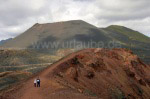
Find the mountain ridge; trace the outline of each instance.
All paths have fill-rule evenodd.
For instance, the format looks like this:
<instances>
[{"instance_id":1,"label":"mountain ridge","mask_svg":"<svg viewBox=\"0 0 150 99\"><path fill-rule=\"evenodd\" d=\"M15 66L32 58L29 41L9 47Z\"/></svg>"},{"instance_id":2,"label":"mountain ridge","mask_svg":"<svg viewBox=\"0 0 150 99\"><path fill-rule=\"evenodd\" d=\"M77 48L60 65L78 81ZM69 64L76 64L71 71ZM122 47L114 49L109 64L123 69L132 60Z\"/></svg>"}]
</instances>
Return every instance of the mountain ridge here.
<instances>
[{"instance_id":1,"label":"mountain ridge","mask_svg":"<svg viewBox=\"0 0 150 99\"><path fill-rule=\"evenodd\" d=\"M4 92L0 95L1 99L35 99L35 97L39 99L49 99L50 96L53 99L64 99L68 98L75 99L101 99L99 98L108 99L150 99L150 79L149 81L150 76L149 73L150 67L143 63L137 56L133 54L133 52L127 49L103 49L99 48L95 49L92 49L86 49L78 51L67 56L58 61L39 73L33 76L25 82L21 82L16 85L9 90ZM33 82L36 77L40 77L41 81L41 88L33 88Z\"/></svg>"},{"instance_id":2,"label":"mountain ridge","mask_svg":"<svg viewBox=\"0 0 150 99\"><path fill-rule=\"evenodd\" d=\"M80 48L80 49L88 47L89 42L94 42L97 44L100 42L104 43L103 44L102 48L108 48L108 44L113 41L121 46L121 48L128 48L134 50L132 51L139 55L139 57L144 57L144 60L149 61L150 57L149 59L150 54L148 52L150 49L149 45L150 43L150 38L146 36L141 33L123 26L113 25L110 26L105 28L99 28L93 25L81 20L74 20L72 21L59 22L51 23L39 24L37 23L35 24L30 28L22 34L11 40L2 45L2 47L11 48L26 48L36 49L35 46L38 46L38 48L43 49L43 45L47 44L46 45L46 48L44 47L46 49L55 51L62 48L61 45L65 44L64 45L64 50L67 45L66 42L70 42L69 43L74 40L78 43L79 42L80 42L86 46L84 47L83 45L79 46L80 45L76 44L69 46L69 48L73 48L78 49L78 45ZM55 48L51 48L51 43L58 43L59 41L59 45ZM89 46L92 48L98 47L96 46ZM114 49L116 47L115 45ZM48 49L47 47L48 45ZM146 56L146 60L145 58Z\"/></svg>"},{"instance_id":3,"label":"mountain ridge","mask_svg":"<svg viewBox=\"0 0 150 99\"><path fill-rule=\"evenodd\" d=\"M150 43L149 37L143 34L138 31L128 28L124 26L115 25L111 25L106 28L107 29L112 29L112 30L116 28L120 29L121 30L122 29L126 29L126 31L129 31L126 35L131 36L138 36L137 40L141 40L141 39L140 36L146 39L141 41L143 41L143 42L147 43L147 40L149 40L148 43ZM130 33L130 34L137 33L135 34L137 35L129 35L129 34ZM131 33L129 32L132 32L131 31L133 32ZM133 38L135 37L131 37ZM116 29L116 30L117 30L118 29ZM125 34L125 33L124 32L124 34Z\"/></svg>"},{"instance_id":4,"label":"mountain ridge","mask_svg":"<svg viewBox=\"0 0 150 99\"><path fill-rule=\"evenodd\" d=\"M10 40L14 39L12 38L7 38L9 39L2 40L0 41L0 45L2 45Z\"/></svg>"}]
</instances>

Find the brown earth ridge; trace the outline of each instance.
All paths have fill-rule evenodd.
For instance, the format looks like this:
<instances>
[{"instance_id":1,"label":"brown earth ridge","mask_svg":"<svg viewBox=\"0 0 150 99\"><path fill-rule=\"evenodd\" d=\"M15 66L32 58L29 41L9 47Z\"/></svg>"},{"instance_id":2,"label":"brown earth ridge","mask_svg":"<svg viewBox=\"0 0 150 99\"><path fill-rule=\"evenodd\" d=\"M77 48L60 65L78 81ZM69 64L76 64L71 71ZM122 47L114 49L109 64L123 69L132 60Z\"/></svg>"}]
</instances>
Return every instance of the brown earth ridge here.
<instances>
[{"instance_id":1,"label":"brown earth ridge","mask_svg":"<svg viewBox=\"0 0 150 99\"><path fill-rule=\"evenodd\" d=\"M150 67L142 62L140 59L129 50L125 49L111 49L113 50L105 49L101 49L86 49L73 53L53 64L49 67L38 74L34 76L25 82L21 83L16 86L11 88L10 90L5 92L1 95L1 99L150 99ZM34 88L33 83L34 79L39 76L41 79L41 88Z\"/></svg>"}]
</instances>

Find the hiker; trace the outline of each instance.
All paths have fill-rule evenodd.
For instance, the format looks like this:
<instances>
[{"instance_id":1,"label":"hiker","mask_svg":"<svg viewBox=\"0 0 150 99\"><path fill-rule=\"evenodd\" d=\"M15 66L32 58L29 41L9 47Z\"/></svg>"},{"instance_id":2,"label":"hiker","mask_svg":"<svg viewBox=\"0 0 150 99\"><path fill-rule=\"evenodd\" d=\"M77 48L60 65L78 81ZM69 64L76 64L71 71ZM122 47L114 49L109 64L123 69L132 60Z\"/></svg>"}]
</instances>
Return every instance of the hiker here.
<instances>
[{"instance_id":1,"label":"hiker","mask_svg":"<svg viewBox=\"0 0 150 99\"><path fill-rule=\"evenodd\" d=\"M37 83L37 79L35 79L34 82L34 87L36 87Z\"/></svg>"},{"instance_id":2,"label":"hiker","mask_svg":"<svg viewBox=\"0 0 150 99\"><path fill-rule=\"evenodd\" d=\"M37 80L36 79L37 85L37 87L40 87L40 81L39 76Z\"/></svg>"}]
</instances>

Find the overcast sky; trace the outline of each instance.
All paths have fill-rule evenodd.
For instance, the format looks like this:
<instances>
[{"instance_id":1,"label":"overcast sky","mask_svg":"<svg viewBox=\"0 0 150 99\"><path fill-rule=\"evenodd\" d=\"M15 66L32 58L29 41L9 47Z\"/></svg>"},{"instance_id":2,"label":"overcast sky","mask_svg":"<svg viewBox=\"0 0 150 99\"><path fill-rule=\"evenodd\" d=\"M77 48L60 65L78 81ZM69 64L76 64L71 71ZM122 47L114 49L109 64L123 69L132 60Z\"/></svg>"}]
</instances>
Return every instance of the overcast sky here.
<instances>
[{"instance_id":1,"label":"overcast sky","mask_svg":"<svg viewBox=\"0 0 150 99\"><path fill-rule=\"evenodd\" d=\"M141 32L145 34L146 35L150 36L150 0L0 0L0 40L5 39L16 36L23 32L34 24L38 22L39 23L50 23L60 21L75 20L80 19L88 22L99 27L106 27L113 24L125 26Z\"/></svg>"}]
</instances>

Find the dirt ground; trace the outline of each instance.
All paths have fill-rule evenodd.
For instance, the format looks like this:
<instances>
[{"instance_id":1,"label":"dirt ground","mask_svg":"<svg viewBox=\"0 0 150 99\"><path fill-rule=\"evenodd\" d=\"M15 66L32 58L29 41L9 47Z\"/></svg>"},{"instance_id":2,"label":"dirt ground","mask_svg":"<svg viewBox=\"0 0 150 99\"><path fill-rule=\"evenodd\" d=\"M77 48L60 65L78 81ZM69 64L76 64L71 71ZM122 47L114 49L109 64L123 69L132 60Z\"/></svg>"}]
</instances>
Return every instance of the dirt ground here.
<instances>
[{"instance_id":1,"label":"dirt ground","mask_svg":"<svg viewBox=\"0 0 150 99\"><path fill-rule=\"evenodd\" d=\"M129 50L125 49L114 49L110 50L106 49L86 49L74 53L67 56L55 63L50 66L36 75L35 75L28 80L24 82L19 84L12 88L12 91L5 92L2 94L1 99L127 99L150 99L150 67L142 62L140 59ZM40 76L41 82L41 88L35 88L33 84L34 79Z\"/></svg>"},{"instance_id":2,"label":"dirt ground","mask_svg":"<svg viewBox=\"0 0 150 99\"><path fill-rule=\"evenodd\" d=\"M66 58L52 65L51 66L40 73L34 76L28 80L24 82L19 85L16 85L16 87L12 87L12 91L4 92L0 99L98 99L98 98L90 96L85 95L81 93L77 90L72 89L68 87L62 85L55 81L57 80L52 76L52 73L53 69L57 67L57 65L58 65L64 62L70 58L74 57L75 53ZM36 77L40 77L41 82L41 86L40 88L34 87L33 83L35 78L38 78ZM79 53L81 53L80 51Z\"/></svg>"}]
</instances>

